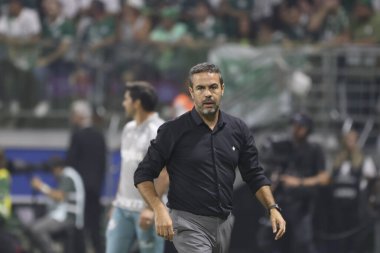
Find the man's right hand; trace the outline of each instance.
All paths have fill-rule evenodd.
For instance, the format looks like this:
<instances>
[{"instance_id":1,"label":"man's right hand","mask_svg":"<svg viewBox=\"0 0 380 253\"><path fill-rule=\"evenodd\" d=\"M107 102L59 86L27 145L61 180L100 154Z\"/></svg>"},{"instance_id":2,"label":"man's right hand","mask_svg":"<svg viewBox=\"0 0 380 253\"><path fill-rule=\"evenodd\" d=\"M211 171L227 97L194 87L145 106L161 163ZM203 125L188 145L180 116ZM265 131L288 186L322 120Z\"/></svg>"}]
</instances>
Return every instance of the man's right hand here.
<instances>
[{"instance_id":1,"label":"man's right hand","mask_svg":"<svg viewBox=\"0 0 380 253\"><path fill-rule=\"evenodd\" d=\"M158 208L154 210L155 216L155 221L156 231L159 236L163 237L167 240L168 240L172 241L174 236L173 225L172 220L166 207L162 204Z\"/></svg>"}]
</instances>

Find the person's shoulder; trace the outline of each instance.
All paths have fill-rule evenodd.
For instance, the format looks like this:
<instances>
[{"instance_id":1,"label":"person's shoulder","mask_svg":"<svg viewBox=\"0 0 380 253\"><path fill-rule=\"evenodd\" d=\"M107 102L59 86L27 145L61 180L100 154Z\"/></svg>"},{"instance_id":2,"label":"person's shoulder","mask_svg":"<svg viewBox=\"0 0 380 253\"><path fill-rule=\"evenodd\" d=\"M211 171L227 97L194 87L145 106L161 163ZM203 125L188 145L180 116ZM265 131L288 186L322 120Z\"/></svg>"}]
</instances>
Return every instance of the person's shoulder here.
<instances>
[{"instance_id":1,"label":"person's shoulder","mask_svg":"<svg viewBox=\"0 0 380 253\"><path fill-rule=\"evenodd\" d=\"M162 119L158 114L152 121L151 123L152 123L158 126L162 125L165 121L166 120Z\"/></svg>"},{"instance_id":2,"label":"person's shoulder","mask_svg":"<svg viewBox=\"0 0 380 253\"><path fill-rule=\"evenodd\" d=\"M156 133L158 128L163 124L166 122L162 119L163 118L157 117L155 119L150 121L147 126L148 131Z\"/></svg>"},{"instance_id":3,"label":"person's shoulder","mask_svg":"<svg viewBox=\"0 0 380 253\"><path fill-rule=\"evenodd\" d=\"M182 114L183 115L178 116L173 119L167 121L162 125L166 125L170 127L176 127L180 125L188 123L192 121L191 116L191 111L189 111Z\"/></svg>"},{"instance_id":4,"label":"person's shoulder","mask_svg":"<svg viewBox=\"0 0 380 253\"><path fill-rule=\"evenodd\" d=\"M245 121L242 119L238 117L232 115L223 111L222 112L222 116L224 121L231 126L235 128L238 127L240 130L243 126L243 128L248 128L248 127Z\"/></svg>"},{"instance_id":5,"label":"person's shoulder","mask_svg":"<svg viewBox=\"0 0 380 253\"><path fill-rule=\"evenodd\" d=\"M136 127L136 121L134 120L132 120L128 122L124 125L124 130L130 129Z\"/></svg>"}]
</instances>

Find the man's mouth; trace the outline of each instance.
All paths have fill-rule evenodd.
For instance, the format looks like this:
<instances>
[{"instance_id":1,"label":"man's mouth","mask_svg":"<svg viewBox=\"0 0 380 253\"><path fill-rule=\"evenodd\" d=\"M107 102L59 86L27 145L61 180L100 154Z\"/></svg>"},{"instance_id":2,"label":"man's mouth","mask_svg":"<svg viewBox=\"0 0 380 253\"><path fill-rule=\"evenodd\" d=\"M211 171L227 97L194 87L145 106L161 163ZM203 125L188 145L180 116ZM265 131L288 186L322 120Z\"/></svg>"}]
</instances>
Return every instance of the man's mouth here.
<instances>
[{"instance_id":1,"label":"man's mouth","mask_svg":"<svg viewBox=\"0 0 380 253\"><path fill-rule=\"evenodd\" d=\"M208 107L212 107L216 104L213 102L203 102L203 106Z\"/></svg>"}]
</instances>

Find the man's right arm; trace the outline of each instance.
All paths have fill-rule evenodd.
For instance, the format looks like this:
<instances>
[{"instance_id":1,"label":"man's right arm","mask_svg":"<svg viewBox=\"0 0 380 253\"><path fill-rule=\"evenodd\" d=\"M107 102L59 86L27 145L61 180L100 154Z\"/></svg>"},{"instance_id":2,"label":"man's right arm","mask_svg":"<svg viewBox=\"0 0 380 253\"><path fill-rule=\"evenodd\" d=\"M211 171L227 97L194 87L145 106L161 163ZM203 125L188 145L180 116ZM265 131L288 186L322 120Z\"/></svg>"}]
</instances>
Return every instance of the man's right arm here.
<instances>
[{"instance_id":1,"label":"man's right arm","mask_svg":"<svg viewBox=\"0 0 380 253\"><path fill-rule=\"evenodd\" d=\"M155 215L155 223L157 234L160 236L165 237L165 239L172 240L173 236L173 232L172 221L167 209L161 200L161 196L164 190L165 184L159 184L155 187L153 180L161 175L162 177L162 168L164 168L167 160L174 146L173 136L164 123L158 130L156 138L152 141L144 158L140 163L134 174L134 183L137 188L144 199L153 210ZM159 194L156 192L159 191Z\"/></svg>"},{"instance_id":2,"label":"man's right arm","mask_svg":"<svg viewBox=\"0 0 380 253\"><path fill-rule=\"evenodd\" d=\"M154 185L157 193L160 198L166 193L169 185L169 178L168 173L166 168L164 168L161 172L158 178L154 181Z\"/></svg>"},{"instance_id":3,"label":"man's right arm","mask_svg":"<svg viewBox=\"0 0 380 253\"><path fill-rule=\"evenodd\" d=\"M140 193L144 199L153 210L155 215L155 223L156 231L159 236L163 237L168 240L172 240L174 235L172 220L164 204L161 200L157 193L152 181L145 181L138 184L137 183L137 187Z\"/></svg>"}]
</instances>

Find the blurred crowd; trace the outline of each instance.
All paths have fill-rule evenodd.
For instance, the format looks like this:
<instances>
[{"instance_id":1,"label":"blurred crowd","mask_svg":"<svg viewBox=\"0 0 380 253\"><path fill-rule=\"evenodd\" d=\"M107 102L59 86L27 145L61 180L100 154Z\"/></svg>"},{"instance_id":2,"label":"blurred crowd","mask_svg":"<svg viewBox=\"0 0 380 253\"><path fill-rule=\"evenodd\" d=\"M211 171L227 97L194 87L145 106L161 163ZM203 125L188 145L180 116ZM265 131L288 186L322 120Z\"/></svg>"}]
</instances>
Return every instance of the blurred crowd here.
<instances>
[{"instance_id":1,"label":"blurred crowd","mask_svg":"<svg viewBox=\"0 0 380 253\"><path fill-rule=\"evenodd\" d=\"M380 39L380 1L376 0L238 0L167 0L163 1L149 0L42 0L1 0L0 5L0 107L15 116L22 111L32 109L35 116L43 117L52 109L65 109L68 102L78 98L87 99L95 105L111 109L120 108L115 98L121 95L124 81L140 79L151 81L158 90L161 102L168 103L183 89L182 83L186 75L183 71L191 63L206 61L208 49L226 43L234 43L258 47L272 45L287 47L297 46L302 43L310 43L321 46L334 46L350 43L369 45L377 44Z\"/></svg>"}]
</instances>

